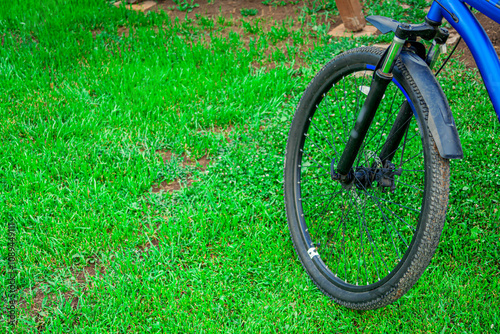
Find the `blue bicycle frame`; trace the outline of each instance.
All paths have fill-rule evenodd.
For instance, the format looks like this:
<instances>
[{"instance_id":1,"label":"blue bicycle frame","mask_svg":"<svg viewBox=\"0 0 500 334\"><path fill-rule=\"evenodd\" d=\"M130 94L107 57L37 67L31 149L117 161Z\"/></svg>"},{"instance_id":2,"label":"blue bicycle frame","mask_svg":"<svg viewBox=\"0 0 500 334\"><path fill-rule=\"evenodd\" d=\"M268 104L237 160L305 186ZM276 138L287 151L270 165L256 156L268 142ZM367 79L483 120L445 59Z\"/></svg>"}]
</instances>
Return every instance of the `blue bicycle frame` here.
<instances>
[{"instance_id":1,"label":"blue bicycle frame","mask_svg":"<svg viewBox=\"0 0 500 334\"><path fill-rule=\"evenodd\" d=\"M466 3L481 12L496 22L500 24L500 0L468 0L464 1L456 0L440 0L439 2L434 1L427 16L428 19L437 22L441 22L444 17L455 29L462 37L471 51L478 67L488 92L499 121L500 121L500 61L490 40L485 31L467 6Z\"/></svg>"}]
</instances>

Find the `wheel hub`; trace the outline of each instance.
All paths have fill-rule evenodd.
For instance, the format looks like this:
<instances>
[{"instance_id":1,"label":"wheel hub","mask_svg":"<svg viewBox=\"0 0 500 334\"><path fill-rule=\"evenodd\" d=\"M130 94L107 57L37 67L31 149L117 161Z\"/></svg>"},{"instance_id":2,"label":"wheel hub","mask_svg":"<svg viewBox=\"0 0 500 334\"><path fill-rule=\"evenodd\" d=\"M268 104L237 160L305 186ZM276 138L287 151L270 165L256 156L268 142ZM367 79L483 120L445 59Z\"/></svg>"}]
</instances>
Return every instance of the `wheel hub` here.
<instances>
[{"instance_id":1,"label":"wheel hub","mask_svg":"<svg viewBox=\"0 0 500 334\"><path fill-rule=\"evenodd\" d=\"M330 168L331 179L340 183L344 189L350 190L354 184L358 190L367 190L376 186L380 187L382 192L386 192L388 187L392 193L396 190L395 180L395 176L401 176L402 172L402 168L396 169L394 164L388 160L384 161L382 168L373 167L359 166L354 170L353 169L346 175L342 175L336 172L334 167L335 161L333 158Z\"/></svg>"}]
</instances>

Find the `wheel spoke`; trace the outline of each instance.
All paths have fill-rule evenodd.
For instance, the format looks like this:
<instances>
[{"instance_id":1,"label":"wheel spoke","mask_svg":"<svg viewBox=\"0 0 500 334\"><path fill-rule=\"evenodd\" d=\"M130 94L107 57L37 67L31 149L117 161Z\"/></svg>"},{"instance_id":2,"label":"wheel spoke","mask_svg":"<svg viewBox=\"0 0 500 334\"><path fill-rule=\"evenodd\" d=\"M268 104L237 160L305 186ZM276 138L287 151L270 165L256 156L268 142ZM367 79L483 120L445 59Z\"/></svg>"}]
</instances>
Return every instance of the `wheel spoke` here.
<instances>
[{"instance_id":1,"label":"wheel spoke","mask_svg":"<svg viewBox=\"0 0 500 334\"><path fill-rule=\"evenodd\" d=\"M398 206L402 208L407 208L405 209L411 210L415 212L420 212L420 211L397 203L391 201L383 198L381 198L371 195L374 198L378 200L382 200L382 201L390 203Z\"/></svg>"},{"instance_id":2,"label":"wheel spoke","mask_svg":"<svg viewBox=\"0 0 500 334\"><path fill-rule=\"evenodd\" d=\"M323 111L322 113L322 108L317 108L317 110L319 110L321 114L327 121L332 131L332 141L335 142L334 138L333 137L333 133L334 131L337 136L337 138L339 138L343 143L345 145L344 139L343 138L335 129L332 125L331 122L331 117L329 112L328 103L328 96L327 98L326 94L323 94L326 105L327 117L325 117Z\"/></svg>"},{"instance_id":3,"label":"wheel spoke","mask_svg":"<svg viewBox=\"0 0 500 334\"><path fill-rule=\"evenodd\" d=\"M318 129L316 125L312 122L311 123L315 128L323 137L334 151L335 153L335 155L338 161L338 154L336 149L334 145L332 145L328 139L324 135L320 129Z\"/></svg>"},{"instance_id":4,"label":"wheel spoke","mask_svg":"<svg viewBox=\"0 0 500 334\"><path fill-rule=\"evenodd\" d=\"M423 192L423 189L416 187L412 185L410 185L399 180L394 178L388 178L389 180L394 181L407 186L418 191Z\"/></svg>"},{"instance_id":5,"label":"wheel spoke","mask_svg":"<svg viewBox=\"0 0 500 334\"><path fill-rule=\"evenodd\" d=\"M394 115L393 107L395 100L396 96L394 93L393 101L392 99L390 110L390 114L386 117L386 121L385 122L376 132L372 137L368 140L366 145L370 144L371 141L380 133L379 139L377 145L377 147L380 147L380 143L382 139L384 132L383 134L382 130L385 129L387 124L391 117L392 116ZM400 109L402 105L405 102L402 102L398 109Z\"/></svg>"},{"instance_id":6,"label":"wheel spoke","mask_svg":"<svg viewBox=\"0 0 500 334\"><path fill-rule=\"evenodd\" d=\"M396 245L392 236L392 232L388 230L390 229L389 228L387 224L388 220L387 216L386 216L381 207L381 203L377 201L376 200L376 205L379 207L380 211L381 212L387 229L391 237L391 240L393 244L394 250L395 248L397 255L398 253L398 260L402 259L398 251ZM408 245L404 239L394 227L390 221L389 219L389 223L391 226L407 246L409 246ZM367 189L363 187L367 195L373 198L373 196L372 195L368 193Z\"/></svg>"},{"instance_id":7,"label":"wheel spoke","mask_svg":"<svg viewBox=\"0 0 500 334\"><path fill-rule=\"evenodd\" d=\"M408 126L405 132L405 136L404 138L403 145L402 149L401 156L400 166L402 166L403 163L402 163L404 155L404 151L406 146L408 131L409 131L409 126Z\"/></svg>"},{"instance_id":8,"label":"wheel spoke","mask_svg":"<svg viewBox=\"0 0 500 334\"><path fill-rule=\"evenodd\" d=\"M349 129L350 129L349 125L349 121L348 110L349 110L347 106L347 93L345 85L345 76L343 79L343 84L344 100L344 104L346 120L347 133L349 133Z\"/></svg>"},{"instance_id":9,"label":"wheel spoke","mask_svg":"<svg viewBox=\"0 0 500 334\"><path fill-rule=\"evenodd\" d=\"M330 174L330 170L318 162L306 152L301 149L300 151L305 154L319 166L321 166L318 168L324 168L327 173ZM301 168L303 167L301 166L300 166ZM306 165L305 167L307 167Z\"/></svg>"},{"instance_id":10,"label":"wheel spoke","mask_svg":"<svg viewBox=\"0 0 500 334\"><path fill-rule=\"evenodd\" d=\"M316 144L316 142L310 138L311 136L305 134L306 138L308 138L313 144L314 145L326 156L328 157L330 161L332 160L330 155L326 154L320 146Z\"/></svg>"},{"instance_id":11,"label":"wheel spoke","mask_svg":"<svg viewBox=\"0 0 500 334\"><path fill-rule=\"evenodd\" d=\"M379 158L383 161L389 156L394 153L402 147L402 145L406 144L406 137L404 143L399 145L396 149L389 153L387 156L381 157ZM398 131L405 126L407 125L405 124L411 120L410 118L409 120L404 123L398 128L396 132ZM376 150L377 153L382 150L383 146L384 145L379 145L377 149ZM418 131L417 133L410 138L407 142L411 141L415 136L419 135ZM389 135L386 141L393 137L393 135Z\"/></svg>"},{"instance_id":12,"label":"wheel spoke","mask_svg":"<svg viewBox=\"0 0 500 334\"><path fill-rule=\"evenodd\" d=\"M382 200L388 202L401 206L401 205L386 200L372 195L367 192L366 193L367 195L374 199L386 209L390 212L397 218L402 222L409 228L414 231L415 231L415 228L410 225L404 220L400 217L393 211L383 204L378 201L378 200ZM418 212L420 211L414 210Z\"/></svg>"},{"instance_id":13,"label":"wheel spoke","mask_svg":"<svg viewBox=\"0 0 500 334\"><path fill-rule=\"evenodd\" d=\"M301 179L303 183L306 182L316 180L321 178L328 177L330 180L331 176L332 175L325 173L323 174L321 174L315 177L313 177L305 179L303 178ZM312 167L310 166L304 166L307 167ZM317 166L318 168L320 167L318 166Z\"/></svg>"},{"instance_id":14,"label":"wheel spoke","mask_svg":"<svg viewBox=\"0 0 500 334\"><path fill-rule=\"evenodd\" d=\"M308 196L299 198L299 200L303 201L303 200L312 198L328 196L335 195L336 195L342 190L339 190L339 191L331 193L315 195Z\"/></svg>"},{"instance_id":15,"label":"wheel spoke","mask_svg":"<svg viewBox=\"0 0 500 334\"><path fill-rule=\"evenodd\" d=\"M393 108L396 97L396 93L395 92L393 98L389 111L390 111L386 118L386 120L384 124L366 141L366 145L370 144L373 139L377 136L377 134L381 133L381 135L382 135L381 131L385 128L387 124L390 119L394 114ZM400 109L402 105L405 102L402 102L396 110ZM379 144L380 143L381 137L383 136L381 136L379 140Z\"/></svg>"},{"instance_id":16,"label":"wheel spoke","mask_svg":"<svg viewBox=\"0 0 500 334\"><path fill-rule=\"evenodd\" d=\"M398 168L402 166L404 166L402 165L412 160L417 157L423 153L423 150L421 150L421 151L410 158L406 160L398 166Z\"/></svg>"}]
</instances>

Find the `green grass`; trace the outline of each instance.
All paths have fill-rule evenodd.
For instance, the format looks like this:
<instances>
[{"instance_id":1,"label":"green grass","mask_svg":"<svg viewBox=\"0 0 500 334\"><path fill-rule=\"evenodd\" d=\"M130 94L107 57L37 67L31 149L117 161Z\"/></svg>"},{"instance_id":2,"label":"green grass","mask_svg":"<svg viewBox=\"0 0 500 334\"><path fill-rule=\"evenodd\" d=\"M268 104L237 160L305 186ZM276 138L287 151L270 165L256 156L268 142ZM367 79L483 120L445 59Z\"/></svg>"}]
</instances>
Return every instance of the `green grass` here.
<instances>
[{"instance_id":1,"label":"green grass","mask_svg":"<svg viewBox=\"0 0 500 334\"><path fill-rule=\"evenodd\" d=\"M499 126L485 90L475 73L465 71L463 65L454 61L440 78L455 115L466 159L452 162L451 198L446 227L433 262L412 290L391 306L371 312L357 312L340 307L315 288L295 256L286 224L282 192L283 155L290 121L301 94L316 71L338 52L376 40L328 42L323 30L314 27L313 19L304 22L299 30L278 22L269 32L255 27L239 34L227 31L232 23L222 19L173 21L164 13L137 14L99 0L7 2L0 5L0 35L4 43L0 50L0 136L3 151L0 155L1 295L6 294L6 224L13 220L17 227L17 256L19 300L17 332L83 333L94 332L331 332L496 332L500 324L498 311L500 190ZM152 185L179 179L185 186L189 177L200 181L171 194L151 192ZM196 159L208 154L212 162L206 171L182 163L183 155ZM77 275L94 265L98 273L83 280ZM160 152L171 151L175 156L164 165ZM128 28L129 35L118 34L118 27ZM397 11L385 14L395 18L403 14ZM44 302L32 305L38 294ZM2 313L7 299L0 298ZM384 7L372 9L382 15ZM314 49L302 54L311 45Z\"/></svg>"},{"instance_id":2,"label":"green grass","mask_svg":"<svg viewBox=\"0 0 500 334\"><path fill-rule=\"evenodd\" d=\"M190 0L174 0L174 3L178 6L173 6L172 9L177 9L180 11L185 11L190 12L196 8L199 7L199 4L195 3L195 1L194 0L188 1Z\"/></svg>"},{"instance_id":3,"label":"green grass","mask_svg":"<svg viewBox=\"0 0 500 334\"><path fill-rule=\"evenodd\" d=\"M257 15L258 11L257 9L252 9L242 8L240 11L241 15L245 17L249 16L253 16Z\"/></svg>"}]
</instances>

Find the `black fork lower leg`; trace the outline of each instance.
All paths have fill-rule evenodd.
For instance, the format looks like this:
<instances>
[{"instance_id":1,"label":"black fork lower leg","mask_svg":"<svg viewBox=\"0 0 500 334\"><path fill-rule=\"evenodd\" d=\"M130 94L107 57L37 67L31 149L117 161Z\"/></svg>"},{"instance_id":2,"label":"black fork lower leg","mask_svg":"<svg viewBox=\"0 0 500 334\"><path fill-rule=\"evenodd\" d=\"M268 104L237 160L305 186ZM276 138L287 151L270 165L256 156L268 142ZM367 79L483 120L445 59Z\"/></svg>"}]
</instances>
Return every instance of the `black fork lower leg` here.
<instances>
[{"instance_id":1,"label":"black fork lower leg","mask_svg":"<svg viewBox=\"0 0 500 334\"><path fill-rule=\"evenodd\" d=\"M354 127L351 131L349 139L338 163L337 168L337 173L340 180L344 180L350 171L356 158L362 143L373 120L388 85L392 79L392 73L386 74L379 69L375 72L370 90L362 108L358 116Z\"/></svg>"}]
</instances>

